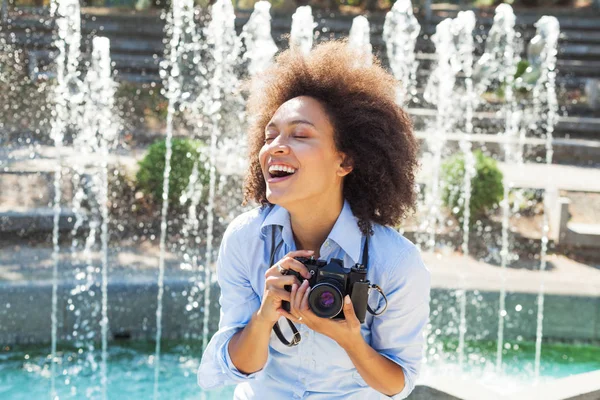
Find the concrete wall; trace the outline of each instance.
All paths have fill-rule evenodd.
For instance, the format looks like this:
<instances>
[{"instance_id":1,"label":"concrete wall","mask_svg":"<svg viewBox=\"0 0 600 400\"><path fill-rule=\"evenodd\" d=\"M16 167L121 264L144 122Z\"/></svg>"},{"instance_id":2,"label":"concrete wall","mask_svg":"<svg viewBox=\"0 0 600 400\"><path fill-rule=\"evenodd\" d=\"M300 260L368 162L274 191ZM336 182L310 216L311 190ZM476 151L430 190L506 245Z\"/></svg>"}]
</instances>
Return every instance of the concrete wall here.
<instances>
[{"instance_id":1,"label":"concrete wall","mask_svg":"<svg viewBox=\"0 0 600 400\"><path fill-rule=\"evenodd\" d=\"M48 343L51 339L52 288L50 283L37 284L1 285L0 289L2 304L0 311L0 344L31 343ZM157 286L155 282L118 282L110 284L108 288L109 340L118 337L138 339L154 339L156 326ZM546 295L544 305L543 335L545 339L557 340L600 341L600 297L587 297ZM186 311L190 284L186 281L167 281L165 285L162 326L163 336L171 338L200 337L202 330L202 296L195 296L200 306L190 312ZM495 292L467 292L467 340L495 340L497 335L499 294ZM520 336L523 341L535 341L537 321L537 294L507 293L504 338L509 342ZM455 291L435 288L432 292L431 315L432 326L441 330L439 337L457 338L459 319L459 306ZM61 284L58 289L58 334L61 339L69 339L77 320L73 311L69 311L68 299L72 297L74 310L81 308L85 314L85 306L79 298L69 294L75 285ZM211 291L211 332L217 329L219 311L217 288ZM99 339L99 314L90 320L90 326L96 326L95 333ZM95 288L95 300L99 301L101 295L99 289ZM84 293L81 298L92 298Z\"/></svg>"}]
</instances>

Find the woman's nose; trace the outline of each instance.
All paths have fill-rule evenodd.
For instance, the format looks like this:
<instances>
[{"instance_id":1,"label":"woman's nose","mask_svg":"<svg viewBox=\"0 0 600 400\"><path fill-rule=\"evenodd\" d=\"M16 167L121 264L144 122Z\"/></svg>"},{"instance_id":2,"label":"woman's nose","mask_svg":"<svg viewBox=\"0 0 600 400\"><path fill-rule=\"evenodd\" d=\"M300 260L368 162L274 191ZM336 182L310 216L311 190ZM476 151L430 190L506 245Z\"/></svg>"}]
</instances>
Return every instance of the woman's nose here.
<instances>
[{"instance_id":1,"label":"woman's nose","mask_svg":"<svg viewBox=\"0 0 600 400\"><path fill-rule=\"evenodd\" d=\"M290 149L288 144L278 138L272 142L268 152L271 154L278 154L280 155L289 153Z\"/></svg>"}]
</instances>

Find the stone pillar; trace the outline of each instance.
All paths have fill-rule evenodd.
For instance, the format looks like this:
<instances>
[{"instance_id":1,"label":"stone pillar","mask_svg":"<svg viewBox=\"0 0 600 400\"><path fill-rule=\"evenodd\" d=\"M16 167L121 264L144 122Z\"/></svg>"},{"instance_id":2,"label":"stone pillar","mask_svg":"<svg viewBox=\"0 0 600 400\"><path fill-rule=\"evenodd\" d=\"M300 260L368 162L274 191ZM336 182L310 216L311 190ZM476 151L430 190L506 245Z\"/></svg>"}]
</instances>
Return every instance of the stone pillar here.
<instances>
[{"instance_id":1,"label":"stone pillar","mask_svg":"<svg viewBox=\"0 0 600 400\"><path fill-rule=\"evenodd\" d=\"M560 197L557 202L556 211L555 211L558 215L558 219L557 230L555 240L555 244L567 244L568 223L570 218L569 211L569 207L571 203L570 199L564 197Z\"/></svg>"},{"instance_id":2,"label":"stone pillar","mask_svg":"<svg viewBox=\"0 0 600 400\"><path fill-rule=\"evenodd\" d=\"M586 82L585 90L589 105L592 109L596 110L600 110L600 80L598 79L588 78ZM597 1L600 2L600 0Z\"/></svg>"}]
</instances>

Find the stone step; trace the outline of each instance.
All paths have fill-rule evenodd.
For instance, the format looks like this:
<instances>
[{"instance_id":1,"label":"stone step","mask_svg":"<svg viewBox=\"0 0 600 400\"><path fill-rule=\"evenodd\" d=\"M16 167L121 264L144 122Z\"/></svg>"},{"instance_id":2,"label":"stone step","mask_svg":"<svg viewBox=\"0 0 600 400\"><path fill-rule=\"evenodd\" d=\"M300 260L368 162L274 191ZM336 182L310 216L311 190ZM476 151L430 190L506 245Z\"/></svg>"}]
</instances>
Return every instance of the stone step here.
<instances>
[{"instance_id":1,"label":"stone step","mask_svg":"<svg viewBox=\"0 0 600 400\"><path fill-rule=\"evenodd\" d=\"M19 236L25 236L42 233L49 233L53 231L54 225L54 210L51 208L32 208L25 211L4 211L0 212L0 234L15 234ZM70 209L61 208L59 215L59 221L58 223L59 231L68 231L73 228L76 220L76 214Z\"/></svg>"},{"instance_id":2,"label":"stone step","mask_svg":"<svg viewBox=\"0 0 600 400\"><path fill-rule=\"evenodd\" d=\"M18 170L14 171L6 170L0 174L0 212L5 212L9 211L18 212L24 212L30 209L41 209L50 207L54 198L54 172L41 170L37 171L28 171ZM68 179L61 179L61 196L63 199L73 197L72 185ZM67 205L63 201L63 206Z\"/></svg>"},{"instance_id":3,"label":"stone step","mask_svg":"<svg viewBox=\"0 0 600 400\"><path fill-rule=\"evenodd\" d=\"M599 238L595 239L599 241L597 243L600 247L600 224L593 224L573 223L569 223L568 228L575 233L581 235L596 236Z\"/></svg>"},{"instance_id":4,"label":"stone step","mask_svg":"<svg viewBox=\"0 0 600 400\"><path fill-rule=\"evenodd\" d=\"M600 137L600 118L592 117L564 116L559 116L557 126L556 124L554 133L556 136L575 137L580 137L596 138ZM407 111L413 118L415 129L422 130L426 122L436 118L437 110L432 108L408 108ZM494 112L475 112L473 122L475 127L483 128L498 125L499 127L503 125L503 117Z\"/></svg>"}]
</instances>

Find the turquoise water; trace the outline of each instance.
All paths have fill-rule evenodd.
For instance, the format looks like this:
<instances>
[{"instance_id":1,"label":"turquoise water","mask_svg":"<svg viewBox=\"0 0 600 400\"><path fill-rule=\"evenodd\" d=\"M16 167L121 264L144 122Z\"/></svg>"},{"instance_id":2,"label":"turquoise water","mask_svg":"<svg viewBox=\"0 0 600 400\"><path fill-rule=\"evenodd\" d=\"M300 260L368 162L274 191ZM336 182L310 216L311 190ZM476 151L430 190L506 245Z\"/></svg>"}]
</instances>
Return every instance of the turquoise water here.
<instances>
[{"instance_id":1,"label":"turquoise water","mask_svg":"<svg viewBox=\"0 0 600 400\"><path fill-rule=\"evenodd\" d=\"M50 347L30 346L20 346L13 348L4 347L0 353L0 400L16 400L49 399L50 387L50 366L49 359ZM107 398L113 400L130 400L152 399L154 391L154 343L146 342L110 343L108 375ZM162 342L163 352L160 358L159 394L161 399L202 400L216 400L232 398L233 387L203 393L196 383L196 372L199 365L201 350L197 344L179 344ZM92 357L79 356L74 349L64 350L61 354L62 362L57 368L56 388L60 399L70 399L101 398L99 352Z\"/></svg>"},{"instance_id":2,"label":"turquoise water","mask_svg":"<svg viewBox=\"0 0 600 400\"><path fill-rule=\"evenodd\" d=\"M7 400L49 398L50 382L49 346L6 347L0 351L0 399ZM154 344L149 342L123 342L110 344L108 375L108 399L152 399L154 384ZM160 363L161 367L159 392L162 399L197 399L214 400L232 398L233 387L202 393L196 383L196 374L200 357L200 349L197 343L186 343L164 342ZM78 355L75 349L65 349L59 346L62 351L56 384L60 399L100 398L100 356L97 352ZM545 344L542 352L541 375L543 380L565 377L574 374L600 370L600 347L587 345ZM505 350L504 375L516 385L530 383L533 369L534 343L521 343ZM495 344L491 342L468 344L467 365L469 375L477 376L485 373L495 361ZM432 373L439 368L451 369L452 357L448 357L442 362L428 362L424 372ZM444 345L446 354L452 354L454 343Z\"/></svg>"}]
</instances>

